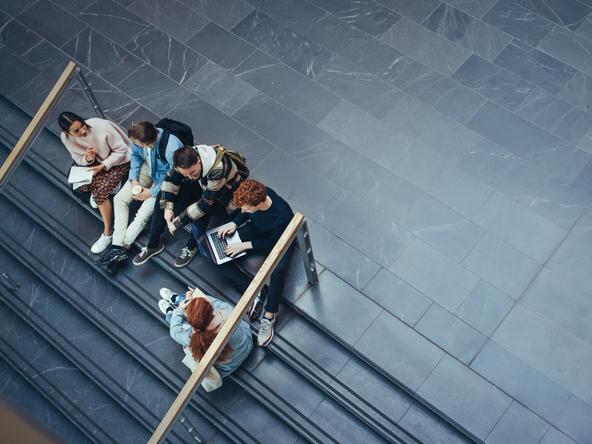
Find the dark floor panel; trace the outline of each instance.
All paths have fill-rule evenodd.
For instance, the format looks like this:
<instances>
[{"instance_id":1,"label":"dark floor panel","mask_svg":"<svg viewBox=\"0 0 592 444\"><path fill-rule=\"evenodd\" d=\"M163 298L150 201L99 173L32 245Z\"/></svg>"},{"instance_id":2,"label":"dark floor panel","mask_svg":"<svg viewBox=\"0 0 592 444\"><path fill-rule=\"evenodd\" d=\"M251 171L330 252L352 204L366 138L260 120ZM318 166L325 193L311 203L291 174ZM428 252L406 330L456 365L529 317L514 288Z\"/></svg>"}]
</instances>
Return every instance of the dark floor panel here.
<instances>
[{"instance_id":1,"label":"dark floor panel","mask_svg":"<svg viewBox=\"0 0 592 444\"><path fill-rule=\"evenodd\" d=\"M187 45L204 55L224 68L231 69L235 68L256 50L250 45L235 35L213 23L209 23L200 31L187 42Z\"/></svg>"},{"instance_id":2,"label":"dark floor panel","mask_svg":"<svg viewBox=\"0 0 592 444\"><path fill-rule=\"evenodd\" d=\"M151 26L146 28L126 45L127 49L145 62L151 65L177 82L183 84L201 68L207 63L207 59L166 34L157 28Z\"/></svg>"},{"instance_id":3,"label":"dark floor panel","mask_svg":"<svg viewBox=\"0 0 592 444\"><path fill-rule=\"evenodd\" d=\"M119 44L123 46L140 33L148 26L148 23L118 4L111 0L103 0L99 2L95 2L77 16L87 24Z\"/></svg>"},{"instance_id":4,"label":"dark floor panel","mask_svg":"<svg viewBox=\"0 0 592 444\"><path fill-rule=\"evenodd\" d=\"M190 95L189 91L184 88L152 67L147 65L143 65L123 80L117 85L120 89L128 94L133 98L140 102L153 112L161 115L165 115L172 111L177 105Z\"/></svg>"},{"instance_id":5,"label":"dark floor panel","mask_svg":"<svg viewBox=\"0 0 592 444\"><path fill-rule=\"evenodd\" d=\"M498 0L490 10L483 18L484 21L513 36L534 46L552 30L554 26L553 22L527 9L522 7L516 2L512 0Z\"/></svg>"},{"instance_id":6,"label":"dark floor panel","mask_svg":"<svg viewBox=\"0 0 592 444\"><path fill-rule=\"evenodd\" d=\"M201 29L210 22L207 18L196 12L173 0L137 0L127 8L180 41L185 42L193 36Z\"/></svg>"},{"instance_id":7,"label":"dark floor panel","mask_svg":"<svg viewBox=\"0 0 592 444\"><path fill-rule=\"evenodd\" d=\"M0 380L3 381L0 392L11 404L22 415L33 419L64 441L73 444L77 443L84 444L89 444L93 442L90 438L83 434L64 414L59 411L40 393L27 382L15 369L8 365L4 360L0 359Z\"/></svg>"},{"instance_id":8,"label":"dark floor panel","mask_svg":"<svg viewBox=\"0 0 592 444\"><path fill-rule=\"evenodd\" d=\"M63 9L46 0L40 0L20 15L18 16L18 20L28 27L32 29L44 38L57 46L61 46L74 35L83 30L85 26L80 20Z\"/></svg>"},{"instance_id":9,"label":"dark floor panel","mask_svg":"<svg viewBox=\"0 0 592 444\"><path fill-rule=\"evenodd\" d=\"M318 123L339 102L339 98L329 91L325 89L306 77L260 51L256 51L235 69L234 73L244 81L257 88L305 119L313 123Z\"/></svg>"},{"instance_id":10,"label":"dark floor panel","mask_svg":"<svg viewBox=\"0 0 592 444\"><path fill-rule=\"evenodd\" d=\"M74 37L63 46L63 50L80 63L84 65L105 79L113 84L119 83L142 65L142 61L128 52L123 48L92 29L87 28Z\"/></svg>"},{"instance_id":11,"label":"dark floor panel","mask_svg":"<svg viewBox=\"0 0 592 444\"><path fill-rule=\"evenodd\" d=\"M94 435L98 438L110 436L120 443L134 443L147 441L150 435L144 428L131 417L66 359L57 353L49 344L22 322L3 304L0 305L1 329L0 333L3 339L2 348L6 347L6 343L19 344L18 354L34 366L27 372L35 377L43 379L44 384L49 384L65 396L75 407L71 407L74 421L81 412L93 412L92 420L95 424Z\"/></svg>"}]
</instances>

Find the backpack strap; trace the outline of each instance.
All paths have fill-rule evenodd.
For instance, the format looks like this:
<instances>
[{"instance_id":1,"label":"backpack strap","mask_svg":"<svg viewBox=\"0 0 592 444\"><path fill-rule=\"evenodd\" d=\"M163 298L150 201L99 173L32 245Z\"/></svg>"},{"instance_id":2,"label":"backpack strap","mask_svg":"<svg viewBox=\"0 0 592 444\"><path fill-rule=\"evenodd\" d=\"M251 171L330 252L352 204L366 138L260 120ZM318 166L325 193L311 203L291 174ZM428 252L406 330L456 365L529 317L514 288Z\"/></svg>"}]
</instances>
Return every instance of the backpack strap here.
<instances>
[{"instance_id":1,"label":"backpack strap","mask_svg":"<svg viewBox=\"0 0 592 444\"><path fill-rule=\"evenodd\" d=\"M162 131L161 139L160 140L157 149L157 157L163 160L166 160L166 148L168 144L170 133L169 131L163 128L159 128L163 130Z\"/></svg>"},{"instance_id":2,"label":"backpack strap","mask_svg":"<svg viewBox=\"0 0 592 444\"><path fill-rule=\"evenodd\" d=\"M218 165L216 164L221 161L225 153L224 147L222 145L218 144L217 144L213 146L216 151L216 155L214 163L214 165Z\"/></svg>"}]
</instances>

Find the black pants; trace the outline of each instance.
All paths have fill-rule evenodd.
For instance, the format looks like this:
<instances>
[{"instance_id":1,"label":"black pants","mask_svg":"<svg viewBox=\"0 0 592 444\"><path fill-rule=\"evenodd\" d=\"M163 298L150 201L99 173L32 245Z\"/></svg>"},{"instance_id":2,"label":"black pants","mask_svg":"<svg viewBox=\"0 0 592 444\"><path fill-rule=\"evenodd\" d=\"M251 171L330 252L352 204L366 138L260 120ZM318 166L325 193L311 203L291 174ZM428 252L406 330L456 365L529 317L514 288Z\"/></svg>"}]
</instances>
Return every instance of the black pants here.
<instances>
[{"instance_id":1,"label":"black pants","mask_svg":"<svg viewBox=\"0 0 592 444\"><path fill-rule=\"evenodd\" d=\"M270 282L266 297L265 311L274 314L278 312L280 296L283 290L286 276L291 257L295 247L295 241L288 249L270 276ZM242 294L250 284L252 279L239 269L239 267L232 261L221 265L225 268L225 275L234 287ZM253 227L249 222L238 230L241 240L246 242L257 238L261 236Z\"/></svg>"},{"instance_id":2,"label":"black pants","mask_svg":"<svg viewBox=\"0 0 592 444\"><path fill-rule=\"evenodd\" d=\"M150 226L149 239L147 247L150 249L156 248L159 244L162 236L168 228L164 216L164 210L160 208L160 192L156 200ZM181 186L175 202L173 211L176 217L181 213L190 205L198 201L201 197L203 192L200 186L195 184L185 186ZM193 250L198 244L192 235L187 242L187 248ZM201 217L198 223L203 224L207 227L207 217Z\"/></svg>"}]
</instances>

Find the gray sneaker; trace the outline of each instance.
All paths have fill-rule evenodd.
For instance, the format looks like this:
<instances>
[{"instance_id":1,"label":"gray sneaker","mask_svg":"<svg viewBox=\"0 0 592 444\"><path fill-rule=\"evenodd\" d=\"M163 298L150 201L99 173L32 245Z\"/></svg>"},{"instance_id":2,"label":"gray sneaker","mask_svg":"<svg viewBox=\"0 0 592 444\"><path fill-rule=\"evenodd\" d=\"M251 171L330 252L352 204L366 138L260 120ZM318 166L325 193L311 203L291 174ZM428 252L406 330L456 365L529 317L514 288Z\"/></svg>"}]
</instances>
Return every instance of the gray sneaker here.
<instances>
[{"instance_id":1,"label":"gray sneaker","mask_svg":"<svg viewBox=\"0 0 592 444\"><path fill-rule=\"evenodd\" d=\"M151 249L147 247L143 247L138 255L135 256L133 260L133 264L137 266L142 265L148 261L151 257L160 253L164 250L164 243L162 243L155 248Z\"/></svg>"},{"instance_id":2,"label":"gray sneaker","mask_svg":"<svg viewBox=\"0 0 592 444\"><path fill-rule=\"evenodd\" d=\"M261 319L260 326L257 339L259 346L264 347L270 343L273 338L274 334L274 328L273 326L276 319L275 315L273 319L268 319L264 317Z\"/></svg>"},{"instance_id":3,"label":"gray sneaker","mask_svg":"<svg viewBox=\"0 0 592 444\"><path fill-rule=\"evenodd\" d=\"M175 267L180 268L184 267L189 264L195 255L197 248L191 249L187 247L184 247L178 257L175 259L174 264Z\"/></svg>"}]
</instances>

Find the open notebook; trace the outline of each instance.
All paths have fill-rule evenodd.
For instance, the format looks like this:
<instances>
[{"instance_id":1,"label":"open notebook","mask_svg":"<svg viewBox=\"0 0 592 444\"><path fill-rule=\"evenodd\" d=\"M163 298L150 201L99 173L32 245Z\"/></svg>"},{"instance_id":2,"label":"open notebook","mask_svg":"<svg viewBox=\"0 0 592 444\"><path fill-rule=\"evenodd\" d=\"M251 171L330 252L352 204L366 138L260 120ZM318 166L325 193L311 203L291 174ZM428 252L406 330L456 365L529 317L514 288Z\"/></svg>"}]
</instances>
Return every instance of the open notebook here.
<instances>
[{"instance_id":1,"label":"open notebook","mask_svg":"<svg viewBox=\"0 0 592 444\"><path fill-rule=\"evenodd\" d=\"M80 187L80 186L89 184L92 182L93 176L92 170L87 167L72 166L68 178L68 183L71 183L74 190Z\"/></svg>"}]
</instances>

